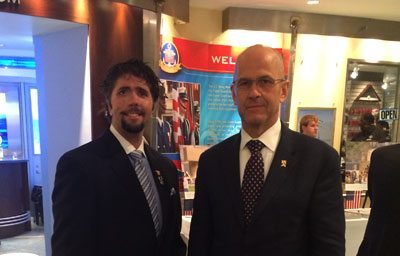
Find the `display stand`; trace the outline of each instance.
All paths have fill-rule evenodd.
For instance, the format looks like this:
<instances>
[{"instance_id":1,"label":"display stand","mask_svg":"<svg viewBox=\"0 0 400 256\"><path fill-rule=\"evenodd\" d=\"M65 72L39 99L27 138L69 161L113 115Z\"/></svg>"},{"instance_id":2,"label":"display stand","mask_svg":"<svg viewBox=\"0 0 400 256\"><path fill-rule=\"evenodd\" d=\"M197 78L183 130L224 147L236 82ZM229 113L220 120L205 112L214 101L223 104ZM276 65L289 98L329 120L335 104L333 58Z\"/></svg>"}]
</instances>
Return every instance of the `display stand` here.
<instances>
[{"instance_id":1,"label":"display stand","mask_svg":"<svg viewBox=\"0 0 400 256\"><path fill-rule=\"evenodd\" d=\"M184 189L183 198L183 202L182 206L183 210L183 215L188 216L192 215L193 202L195 190L195 181L197 174L198 163L200 156L203 152L209 148L208 146L188 145L181 145L180 148L181 167L184 174L183 181L183 191Z\"/></svg>"}]
</instances>

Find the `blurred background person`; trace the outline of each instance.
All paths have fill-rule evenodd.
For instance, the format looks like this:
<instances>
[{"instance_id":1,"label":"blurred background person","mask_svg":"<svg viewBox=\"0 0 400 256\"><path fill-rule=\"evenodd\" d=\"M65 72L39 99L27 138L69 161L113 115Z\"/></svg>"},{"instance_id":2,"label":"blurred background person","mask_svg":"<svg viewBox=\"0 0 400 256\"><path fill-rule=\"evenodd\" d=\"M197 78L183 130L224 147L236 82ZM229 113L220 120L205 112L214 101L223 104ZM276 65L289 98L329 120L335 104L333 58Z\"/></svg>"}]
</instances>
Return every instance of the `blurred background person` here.
<instances>
[{"instance_id":1,"label":"blurred background person","mask_svg":"<svg viewBox=\"0 0 400 256\"><path fill-rule=\"evenodd\" d=\"M199 145L199 139L200 117L200 110L199 103L198 101L194 101L193 104L193 108L194 110L193 115L193 119L194 127L192 132L191 133L191 144L194 145Z\"/></svg>"},{"instance_id":2,"label":"blurred background person","mask_svg":"<svg viewBox=\"0 0 400 256\"><path fill-rule=\"evenodd\" d=\"M371 202L371 210L364 238L360 246L357 256L395 256L400 255L400 247L398 243L400 240L400 175L400 144L396 144L379 148L374 151L371 156L371 163L368 175L368 191Z\"/></svg>"},{"instance_id":3,"label":"blurred background person","mask_svg":"<svg viewBox=\"0 0 400 256\"><path fill-rule=\"evenodd\" d=\"M352 141L372 141L377 139L374 137L375 128L376 128L374 123L375 119L373 115L371 113L367 113L363 115L360 120L360 127L361 131L352 138Z\"/></svg>"},{"instance_id":4,"label":"blurred background person","mask_svg":"<svg viewBox=\"0 0 400 256\"><path fill-rule=\"evenodd\" d=\"M178 90L179 94L179 106L180 124L181 132L183 139L183 144L186 145L190 145L191 143L190 138L190 134L191 128L189 120L187 119L188 101L186 87L182 86L181 88L180 86Z\"/></svg>"},{"instance_id":5,"label":"blurred background person","mask_svg":"<svg viewBox=\"0 0 400 256\"><path fill-rule=\"evenodd\" d=\"M160 94L159 92L158 106L157 129L157 151L162 152L160 153L170 152L174 152L173 142L172 135L172 127L170 123L166 120L163 119L163 116L166 112L166 102L167 96L166 91L164 86L160 86L159 88Z\"/></svg>"},{"instance_id":6,"label":"blurred background person","mask_svg":"<svg viewBox=\"0 0 400 256\"><path fill-rule=\"evenodd\" d=\"M374 132L377 141L382 143L383 142L390 142L391 140L390 129L389 124L387 121L379 120L381 121L377 121L376 125L375 134Z\"/></svg>"},{"instance_id":7,"label":"blurred background person","mask_svg":"<svg viewBox=\"0 0 400 256\"><path fill-rule=\"evenodd\" d=\"M302 117L300 121L300 133L316 138L317 138L318 132L318 126L319 118L315 115L306 115Z\"/></svg>"}]
</instances>

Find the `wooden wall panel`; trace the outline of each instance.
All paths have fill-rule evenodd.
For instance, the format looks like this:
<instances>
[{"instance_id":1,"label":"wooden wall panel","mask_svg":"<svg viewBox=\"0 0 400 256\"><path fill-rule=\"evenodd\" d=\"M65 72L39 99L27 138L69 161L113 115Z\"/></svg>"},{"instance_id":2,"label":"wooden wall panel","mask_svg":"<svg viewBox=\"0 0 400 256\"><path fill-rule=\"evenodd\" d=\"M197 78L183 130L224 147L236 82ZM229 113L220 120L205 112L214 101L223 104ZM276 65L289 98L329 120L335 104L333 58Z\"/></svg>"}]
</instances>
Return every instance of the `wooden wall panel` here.
<instances>
[{"instance_id":1,"label":"wooden wall panel","mask_svg":"<svg viewBox=\"0 0 400 256\"><path fill-rule=\"evenodd\" d=\"M108 125L105 120L102 108L103 99L100 94L98 88L102 82L107 71L110 66L118 62L124 61L134 57L142 59L142 43L143 39L142 10L120 3L111 3L106 0L108 8L105 8L105 2L102 0L93 0L90 2L96 6L103 6L103 9L95 8L90 8L90 25L89 29L90 39L90 59L92 71L91 72L92 94L92 133L94 138L100 136Z\"/></svg>"},{"instance_id":2,"label":"wooden wall panel","mask_svg":"<svg viewBox=\"0 0 400 256\"><path fill-rule=\"evenodd\" d=\"M88 24L89 20L88 12L83 10L88 10L88 4L89 0L24 0L20 0L21 4L17 5L5 2L0 4L0 12L7 12L41 17L50 18L69 21Z\"/></svg>"}]
</instances>

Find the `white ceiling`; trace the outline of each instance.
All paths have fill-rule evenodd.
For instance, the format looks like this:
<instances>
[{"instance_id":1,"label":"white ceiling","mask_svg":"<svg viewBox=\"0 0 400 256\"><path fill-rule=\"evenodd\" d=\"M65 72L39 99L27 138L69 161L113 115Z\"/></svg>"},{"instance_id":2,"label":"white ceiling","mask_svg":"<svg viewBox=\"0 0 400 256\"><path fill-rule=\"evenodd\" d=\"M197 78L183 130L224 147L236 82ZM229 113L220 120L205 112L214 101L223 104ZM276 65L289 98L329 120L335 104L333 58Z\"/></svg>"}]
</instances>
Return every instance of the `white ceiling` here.
<instances>
[{"instance_id":1,"label":"white ceiling","mask_svg":"<svg viewBox=\"0 0 400 256\"><path fill-rule=\"evenodd\" d=\"M306 4L306 0L190 0L190 6L209 9L219 10L223 10L228 7L264 8L265 9L328 14L381 19L387 20L400 21L400 0L320 0L320 4L311 6ZM80 24L58 20L27 16L3 12L0 13L0 55L4 55L12 50L33 51L32 35L44 34L72 28L80 25ZM1 44L4 44L3 48Z\"/></svg>"},{"instance_id":2,"label":"white ceiling","mask_svg":"<svg viewBox=\"0 0 400 256\"><path fill-rule=\"evenodd\" d=\"M262 8L265 9L290 11L338 15L360 17L378 19L397 21L400 21L400 0L320 0L320 4L316 5L306 5L307 0L190 0L190 6L204 8L208 9L223 10L228 7Z\"/></svg>"},{"instance_id":3,"label":"white ceiling","mask_svg":"<svg viewBox=\"0 0 400 256\"><path fill-rule=\"evenodd\" d=\"M15 51L21 51L23 56L25 51L27 54L29 51L33 51L33 41L32 36L50 33L60 31L77 27L83 25L76 23L63 21L59 20L36 17L15 14L3 12L0 12L0 55L6 55Z\"/></svg>"}]
</instances>

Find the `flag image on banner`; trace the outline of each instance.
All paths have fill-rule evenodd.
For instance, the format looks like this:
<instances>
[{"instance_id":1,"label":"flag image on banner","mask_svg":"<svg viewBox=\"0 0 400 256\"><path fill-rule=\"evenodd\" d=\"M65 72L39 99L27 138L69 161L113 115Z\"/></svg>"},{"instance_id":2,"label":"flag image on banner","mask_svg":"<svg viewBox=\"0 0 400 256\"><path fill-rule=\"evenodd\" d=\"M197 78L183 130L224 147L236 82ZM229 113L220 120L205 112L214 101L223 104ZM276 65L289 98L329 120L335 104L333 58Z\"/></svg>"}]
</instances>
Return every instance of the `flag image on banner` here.
<instances>
[{"instance_id":1,"label":"flag image on banner","mask_svg":"<svg viewBox=\"0 0 400 256\"><path fill-rule=\"evenodd\" d=\"M181 125L179 115L179 97L178 86L178 82L173 82L172 85L172 89L171 93L172 101L173 121L173 135L176 148L175 150L179 153L179 145L183 144L183 138L181 130Z\"/></svg>"},{"instance_id":2,"label":"flag image on banner","mask_svg":"<svg viewBox=\"0 0 400 256\"><path fill-rule=\"evenodd\" d=\"M356 191L346 191L345 202L345 209L353 209L360 208L361 203L361 199L362 191L360 190Z\"/></svg>"}]
</instances>

